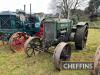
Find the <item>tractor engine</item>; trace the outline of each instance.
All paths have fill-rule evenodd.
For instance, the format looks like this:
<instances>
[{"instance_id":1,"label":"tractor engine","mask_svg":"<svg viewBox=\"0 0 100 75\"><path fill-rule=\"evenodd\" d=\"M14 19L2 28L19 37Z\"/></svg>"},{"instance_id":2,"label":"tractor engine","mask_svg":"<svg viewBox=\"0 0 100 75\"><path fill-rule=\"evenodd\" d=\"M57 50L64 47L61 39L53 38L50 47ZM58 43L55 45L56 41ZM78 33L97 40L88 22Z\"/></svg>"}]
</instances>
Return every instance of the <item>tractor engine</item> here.
<instances>
[{"instance_id":1,"label":"tractor engine","mask_svg":"<svg viewBox=\"0 0 100 75\"><path fill-rule=\"evenodd\" d=\"M66 41L66 43L69 39L70 33L71 33L72 25L72 21L67 19L60 19L62 20L56 19L48 19L50 20L45 20L44 23L44 36L45 40L44 41L47 46L49 46L56 43L57 45L59 41L60 42Z\"/></svg>"},{"instance_id":2,"label":"tractor engine","mask_svg":"<svg viewBox=\"0 0 100 75\"><path fill-rule=\"evenodd\" d=\"M75 42L75 45L77 49L83 49L85 45L87 40L88 30L88 23L84 22L80 22L74 25L73 20L65 19L53 19L49 18L51 19L46 19L44 22L44 34L43 32L44 36L44 43L46 47L50 47L52 45L56 45L60 42L67 42L72 41L70 42Z\"/></svg>"}]
</instances>

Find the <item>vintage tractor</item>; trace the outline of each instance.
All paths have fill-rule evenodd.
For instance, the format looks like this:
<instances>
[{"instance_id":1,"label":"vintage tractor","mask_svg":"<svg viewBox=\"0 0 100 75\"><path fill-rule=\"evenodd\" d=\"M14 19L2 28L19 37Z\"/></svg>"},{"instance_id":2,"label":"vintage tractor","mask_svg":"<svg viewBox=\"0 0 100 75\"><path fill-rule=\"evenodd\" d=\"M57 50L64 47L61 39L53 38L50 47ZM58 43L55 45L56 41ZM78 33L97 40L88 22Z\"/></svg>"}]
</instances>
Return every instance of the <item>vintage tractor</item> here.
<instances>
[{"instance_id":1,"label":"vintage tractor","mask_svg":"<svg viewBox=\"0 0 100 75\"><path fill-rule=\"evenodd\" d=\"M17 13L15 13L7 11L5 12L0 13L0 40L8 42L10 47L13 52L20 51L24 45L25 41L27 40L29 36L33 36L35 33L39 32L40 28L40 23L41 23L38 17L33 16L31 15L27 15L23 12Z\"/></svg>"},{"instance_id":2,"label":"vintage tractor","mask_svg":"<svg viewBox=\"0 0 100 75\"><path fill-rule=\"evenodd\" d=\"M93 69L90 73L92 74L89 75L100 75L100 45L97 49L96 54L95 52L94 63L94 71Z\"/></svg>"},{"instance_id":3,"label":"vintage tractor","mask_svg":"<svg viewBox=\"0 0 100 75\"><path fill-rule=\"evenodd\" d=\"M53 59L55 67L60 70L61 68L61 61L65 61L70 59L71 55L71 45L67 42L75 42L75 45L76 49L81 50L85 47L87 39L88 33L88 23L84 22L80 22L76 24L75 24L73 20L67 19L61 19L51 18L47 18L49 19L45 19L43 22L42 20L40 32L36 33L35 36L31 37L29 37L27 41L26 41L24 46L25 52L26 53L28 57L30 57L34 54L42 52L51 52L53 55ZM53 51L49 49L51 47L57 47L53 50L55 51Z\"/></svg>"}]
</instances>

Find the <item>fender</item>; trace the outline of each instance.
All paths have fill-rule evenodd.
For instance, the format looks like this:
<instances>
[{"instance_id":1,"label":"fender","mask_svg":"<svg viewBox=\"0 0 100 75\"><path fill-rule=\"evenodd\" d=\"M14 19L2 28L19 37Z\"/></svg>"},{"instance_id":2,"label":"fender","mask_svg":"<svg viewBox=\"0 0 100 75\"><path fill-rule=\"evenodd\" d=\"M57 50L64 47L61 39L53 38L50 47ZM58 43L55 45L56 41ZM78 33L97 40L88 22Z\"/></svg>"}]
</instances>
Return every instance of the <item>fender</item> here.
<instances>
[{"instance_id":1,"label":"fender","mask_svg":"<svg viewBox=\"0 0 100 75\"><path fill-rule=\"evenodd\" d=\"M86 24L87 28L89 24L86 22L78 22L77 25L78 27L85 26Z\"/></svg>"}]
</instances>

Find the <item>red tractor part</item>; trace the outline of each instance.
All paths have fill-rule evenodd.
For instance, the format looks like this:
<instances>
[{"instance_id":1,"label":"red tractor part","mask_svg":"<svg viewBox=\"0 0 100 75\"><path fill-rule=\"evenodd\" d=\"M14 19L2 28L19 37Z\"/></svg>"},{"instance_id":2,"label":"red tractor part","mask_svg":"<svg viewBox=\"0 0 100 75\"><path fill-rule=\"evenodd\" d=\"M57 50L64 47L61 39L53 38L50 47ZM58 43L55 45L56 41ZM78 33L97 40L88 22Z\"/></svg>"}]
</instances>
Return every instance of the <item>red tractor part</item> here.
<instances>
[{"instance_id":1,"label":"red tractor part","mask_svg":"<svg viewBox=\"0 0 100 75\"><path fill-rule=\"evenodd\" d=\"M40 27L40 31L37 33L35 35L41 38L43 37L43 31L44 31L43 27L43 23L41 23Z\"/></svg>"},{"instance_id":2,"label":"red tractor part","mask_svg":"<svg viewBox=\"0 0 100 75\"><path fill-rule=\"evenodd\" d=\"M10 47L13 52L20 51L23 49L25 41L27 40L28 36L27 37L26 33L21 32L17 32L15 33L10 37L9 42Z\"/></svg>"}]
</instances>

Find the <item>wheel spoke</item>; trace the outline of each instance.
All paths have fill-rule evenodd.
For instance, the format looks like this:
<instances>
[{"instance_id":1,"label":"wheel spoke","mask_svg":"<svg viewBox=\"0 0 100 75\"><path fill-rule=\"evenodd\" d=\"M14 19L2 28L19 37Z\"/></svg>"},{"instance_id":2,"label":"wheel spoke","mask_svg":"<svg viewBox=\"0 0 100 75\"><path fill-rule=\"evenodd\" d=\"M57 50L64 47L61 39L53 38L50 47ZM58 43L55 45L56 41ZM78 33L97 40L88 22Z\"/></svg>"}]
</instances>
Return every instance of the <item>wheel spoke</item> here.
<instances>
[{"instance_id":1,"label":"wheel spoke","mask_svg":"<svg viewBox=\"0 0 100 75\"><path fill-rule=\"evenodd\" d=\"M31 57L34 52L35 55L37 51L38 53L41 49L40 38L33 38L31 37L26 41L25 46L24 48L27 55L27 56ZM27 52L30 51L29 53ZM28 49L28 47L29 47L29 48Z\"/></svg>"},{"instance_id":2,"label":"wheel spoke","mask_svg":"<svg viewBox=\"0 0 100 75\"><path fill-rule=\"evenodd\" d=\"M16 33L12 35L9 41L10 41L10 47L14 52L19 51L23 50L22 49L23 46L24 48L24 44L26 40L26 35L24 35L24 34L20 32L21 33Z\"/></svg>"}]
</instances>

